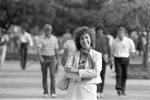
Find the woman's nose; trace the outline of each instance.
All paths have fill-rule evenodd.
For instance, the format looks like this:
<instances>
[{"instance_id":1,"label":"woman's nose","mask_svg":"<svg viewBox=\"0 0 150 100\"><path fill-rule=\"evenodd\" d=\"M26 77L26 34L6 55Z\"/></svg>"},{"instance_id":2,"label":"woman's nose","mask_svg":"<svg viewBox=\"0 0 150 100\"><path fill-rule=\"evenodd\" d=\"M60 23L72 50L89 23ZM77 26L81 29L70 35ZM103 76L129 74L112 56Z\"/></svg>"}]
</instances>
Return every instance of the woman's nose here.
<instances>
[{"instance_id":1,"label":"woman's nose","mask_svg":"<svg viewBox=\"0 0 150 100\"><path fill-rule=\"evenodd\" d=\"M83 39L85 43L87 40L85 37L84 39Z\"/></svg>"}]
</instances>

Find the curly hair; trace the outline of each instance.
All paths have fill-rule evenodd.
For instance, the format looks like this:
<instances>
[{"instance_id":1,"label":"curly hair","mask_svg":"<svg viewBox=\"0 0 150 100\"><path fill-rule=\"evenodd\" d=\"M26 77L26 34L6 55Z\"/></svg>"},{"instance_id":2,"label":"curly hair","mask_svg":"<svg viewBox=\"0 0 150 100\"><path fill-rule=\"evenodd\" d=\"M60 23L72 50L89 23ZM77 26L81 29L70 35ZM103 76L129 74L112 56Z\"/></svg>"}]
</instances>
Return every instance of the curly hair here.
<instances>
[{"instance_id":1,"label":"curly hair","mask_svg":"<svg viewBox=\"0 0 150 100\"><path fill-rule=\"evenodd\" d=\"M88 34L90 36L91 40L91 46L94 50L95 46L95 37L93 36L95 36L93 32L90 28L86 26L81 26L83 27L80 27L74 30L73 34L75 34L75 39L74 39L77 51L78 50L79 51L81 49L80 38L82 36L85 34Z\"/></svg>"}]
</instances>

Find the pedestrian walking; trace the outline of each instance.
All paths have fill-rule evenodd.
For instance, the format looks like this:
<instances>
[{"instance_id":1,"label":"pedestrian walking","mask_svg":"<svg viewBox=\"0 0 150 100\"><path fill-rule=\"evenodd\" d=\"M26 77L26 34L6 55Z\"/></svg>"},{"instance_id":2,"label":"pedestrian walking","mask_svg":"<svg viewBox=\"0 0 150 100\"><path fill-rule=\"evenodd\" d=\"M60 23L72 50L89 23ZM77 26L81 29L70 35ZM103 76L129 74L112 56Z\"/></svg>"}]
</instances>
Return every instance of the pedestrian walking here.
<instances>
[{"instance_id":1,"label":"pedestrian walking","mask_svg":"<svg viewBox=\"0 0 150 100\"><path fill-rule=\"evenodd\" d=\"M56 84L55 80L55 76L56 62L59 66L60 65L59 56L58 50L59 50L58 42L57 38L53 35L52 34L52 26L49 24L45 24L44 29L43 27L44 34L43 38L42 36L38 44L38 53L40 61L42 74L42 82L44 93L43 93L45 97L48 97L49 93L48 91L47 76L48 70L49 68L50 76L50 95L55 98L57 97L56 93L55 82ZM56 61L57 58L57 63Z\"/></svg>"},{"instance_id":2,"label":"pedestrian walking","mask_svg":"<svg viewBox=\"0 0 150 100\"><path fill-rule=\"evenodd\" d=\"M97 88L96 85L97 84L101 82L101 79L99 75L101 70L102 64L102 57L101 53L98 52L93 49L95 46L95 40L91 29L85 26L78 28L74 31L75 33L75 41L76 49L77 49L74 53L70 54L67 60L65 67L65 77L69 78L70 80L67 91L66 96L66 100L97 100L96 93Z\"/></svg>"},{"instance_id":3,"label":"pedestrian walking","mask_svg":"<svg viewBox=\"0 0 150 100\"><path fill-rule=\"evenodd\" d=\"M63 40L62 45L64 45L64 43L68 40L72 39L72 36L70 32L70 29L66 29L66 30L62 37L63 37Z\"/></svg>"},{"instance_id":4,"label":"pedestrian walking","mask_svg":"<svg viewBox=\"0 0 150 100\"><path fill-rule=\"evenodd\" d=\"M102 83L97 84L97 98L104 97L103 93L105 81L105 78L106 66L109 61L109 60L111 57L111 53L109 41L109 38L104 34L106 31L103 25L101 24L99 24L96 28L96 45L95 50L101 53L102 53L102 70L100 74L101 80L102 78Z\"/></svg>"},{"instance_id":5,"label":"pedestrian walking","mask_svg":"<svg viewBox=\"0 0 150 100\"><path fill-rule=\"evenodd\" d=\"M135 51L135 46L133 40L125 36L125 35L127 32L125 28L124 27L120 27L120 29L119 27L117 31L118 35L117 33L118 37L113 41L112 48L112 53L114 57L115 68L116 74L116 85L115 87L117 91L117 93L119 96L122 95L126 95L125 90L126 92L126 86L127 74L127 70L129 63L129 59L132 58L136 50Z\"/></svg>"},{"instance_id":6,"label":"pedestrian walking","mask_svg":"<svg viewBox=\"0 0 150 100\"><path fill-rule=\"evenodd\" d=\"M7 33L6 35L6 30L3 29L1 33L0 34L0 70L4 65L6 56L7 48L7 44L9 41L9 37Z\"/></svg>"},{"instance_id":7,"label":"pedestrian walking","mask_svg":"<svg viewBox=\"0 0 150 100\"><path fill-rule=\"evenodd\" d=\"M33 44L33 41L31 36L30 33L26 32L25 29L21 28L20 39L20 59L21 67L24 71L26 68L27 54L28 50L28 46L29 44L32 48Z\"/></svg>"},{"instance_id":8,"label":"pedestrian walking","mask_svg":"<svg viewBox=\"0 0 150 100\"><path fill-rule=\"evenodd\" d=\"M113 42L114 38L107 30L106 36L109 38L109 45L111 46Z\"/></svg>"},{"instance_id":9,"label":"pedestrian walking","mask_svg":"<svg viewBox=\"0 0 150 100\"><path fill-rule=\"evenodd\" d=\"M63 52L64 50L62 57L62 65L65 66L66 62L67 59L69 54L70 54L76 50L76 48L74 40L74 34L72 34L72 39L66 41L63 46Z\"/></svg>"}]
</instances>

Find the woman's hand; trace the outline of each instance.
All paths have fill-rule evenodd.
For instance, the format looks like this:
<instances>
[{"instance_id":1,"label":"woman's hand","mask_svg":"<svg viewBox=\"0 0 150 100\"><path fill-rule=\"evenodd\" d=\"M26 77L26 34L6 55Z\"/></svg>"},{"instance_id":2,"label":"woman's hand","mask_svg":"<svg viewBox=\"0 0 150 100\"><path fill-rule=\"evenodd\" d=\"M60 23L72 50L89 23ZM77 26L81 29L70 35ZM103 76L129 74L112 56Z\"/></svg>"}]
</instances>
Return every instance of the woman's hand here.
<instances>
[{"instance_id":1,"label":"woman's hand","mask_svg":"<svg viewBox=\"0 0 150 100\"><path fill-rule=\"evenodd\" d=\"M76 69L72 67L67 67L65 68L64 68L66 73L73 73L78 74L79 73L78 69Z\"/></svg>"}]
</instances>

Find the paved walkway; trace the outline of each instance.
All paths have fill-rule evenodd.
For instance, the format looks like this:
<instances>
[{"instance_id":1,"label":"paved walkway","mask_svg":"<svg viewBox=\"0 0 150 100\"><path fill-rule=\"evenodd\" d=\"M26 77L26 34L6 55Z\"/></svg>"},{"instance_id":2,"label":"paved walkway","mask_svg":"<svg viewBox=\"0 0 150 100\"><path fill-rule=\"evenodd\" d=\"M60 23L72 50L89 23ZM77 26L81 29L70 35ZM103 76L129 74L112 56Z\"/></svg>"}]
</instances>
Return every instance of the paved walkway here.
<instances>
[{"instance_id":1,"label":"paved walkway","mask_svg":"<svg viewBox=\"0 0 150 100\"><path fill-rule=\"evenodd\" d=\"M53 98L49 97L48 98L44 98L42 93L43 93L42 89L41 76L41 71L39 63L36 61L28 61L26 70L21 70L21 68L19 64L19 61L6 61L5 67L0 70L0 100L64 100L65 96L65 91L62 91L57 88L56 90L57 94L57 98ZM118 96L114 87L115 87L115 74L114 70L110 70L109 66L108 68L107 66L106 75L106 79L104 93L105 97L97 100L150 100L150 80L128 80L127 83L127 96ZM61 67L59 72L56 76L56 81L57 83L63 73L63 68Z\"/></svg>"}]
</instances>

